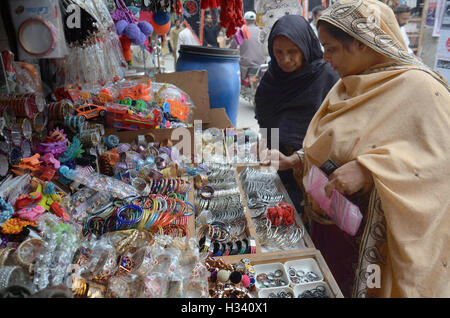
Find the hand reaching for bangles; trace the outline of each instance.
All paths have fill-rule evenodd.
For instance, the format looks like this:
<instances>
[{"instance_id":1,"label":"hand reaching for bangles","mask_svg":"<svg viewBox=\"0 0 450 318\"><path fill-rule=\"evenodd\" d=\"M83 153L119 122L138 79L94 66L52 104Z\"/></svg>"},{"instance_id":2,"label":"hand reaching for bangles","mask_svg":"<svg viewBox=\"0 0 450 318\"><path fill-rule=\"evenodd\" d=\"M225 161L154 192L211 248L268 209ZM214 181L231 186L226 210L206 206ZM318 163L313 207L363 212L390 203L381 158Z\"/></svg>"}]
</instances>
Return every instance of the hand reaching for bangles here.
<instances>
[{"instance_id":1,"label":"hand reaching for bangles","mask_svg":"<svg viewBox=\"0 0 450 318\"><path fill-rule=\"evenodd\" d=\"M274 149L267 149L261 152L261 165L270 166L274 167L276 169L281 171L290 169L296 166L301 163L300 157L295 153L290 156L285 155L278 150Z\"/></svg>"}]
</instances>

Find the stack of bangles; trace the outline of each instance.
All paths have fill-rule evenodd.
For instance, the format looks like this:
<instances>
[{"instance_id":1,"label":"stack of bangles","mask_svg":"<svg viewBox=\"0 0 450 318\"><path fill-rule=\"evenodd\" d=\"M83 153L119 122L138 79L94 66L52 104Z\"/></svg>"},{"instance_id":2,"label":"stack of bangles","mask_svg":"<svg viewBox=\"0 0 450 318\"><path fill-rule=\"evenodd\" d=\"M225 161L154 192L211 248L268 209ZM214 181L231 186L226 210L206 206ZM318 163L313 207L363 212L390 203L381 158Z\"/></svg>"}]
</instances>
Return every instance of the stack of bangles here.
<instances>
[{"instance_id":1,"label":"stack of bangles","mask_svg":"<svg viewBox=\"0 0 450 318\"><path fill-rule=\"evenodd\" d=\"M188 193L191 188L191 182L181 179L169 179L161 178L159 179L152 179L149 181L150 193L153 194L158 194L179 193Z\"/></svg>"},{"instance_id":2,"label":"stack of bangles","mask_svg":"<svg viewBox=\"0 0 450 318\"><path fill-rule=\"evenodd\" d=\"M194 207L191 203L175 198L159 195L151 195L147 197L141 197L135 198L129 202L117 201L107 209L87 219L84 225L83 232L85 236L92 234L99 236L109 232L132 229L145 230L154 230L160 226L164 233L172 233L178 236L182 233L186 235L187 231L186 227L187 217L195 213ZM166 231L166 226L171 228Z\"/></svg>"},{"instance_id":3,"label":"stack of bangles","mask_svg":"<svg viewBox=\"0 0 450 318\"><path fill-rule=\"evenodd\" d=\"M254 254L256 251L256 244L255 239L250 237L239 240L230 240L230 233L229 226L226 226L224 222L216 221L210 224L206 224L199 229L198 233L200 252L204 252L208 253L208 257L210 256L214 257L243 254Z\"/></svg>"}]
</instances>

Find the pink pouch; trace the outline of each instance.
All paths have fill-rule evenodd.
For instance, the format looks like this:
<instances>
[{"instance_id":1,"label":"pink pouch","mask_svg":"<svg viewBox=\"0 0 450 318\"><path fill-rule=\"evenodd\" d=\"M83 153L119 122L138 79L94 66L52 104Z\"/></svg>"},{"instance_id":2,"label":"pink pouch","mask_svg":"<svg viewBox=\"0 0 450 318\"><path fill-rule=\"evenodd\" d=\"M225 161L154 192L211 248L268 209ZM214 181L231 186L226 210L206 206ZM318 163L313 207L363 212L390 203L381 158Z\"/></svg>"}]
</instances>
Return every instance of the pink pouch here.
<instances>
[{"instance_id":1,"label":"pink pouch","mask_svg":"<svg viewBox=\"0 0 450 318\"><path fill-rule=\"evenodd\" d=\"M330 210L329 216L338 227L353 237L357 233L363 217L359 209L359 207L354 204L336 190L333 190L331 195Z\"/></svg>"},{"instance_id":2,"label":"pink pouch","mask_svg":"<svg viewBox=\"0 0 450 318\"><path fill-rule=\"evenodd\" d=\"M331 199L326 196L325 190L325 186L328 182L328 178L325 173L323 173L317 166L312 166L308 173L308 182L306 190L311 196L319 205L321 209L325 211L330 216L330 207Z\"/></svg>"},{"instance_id":3,"label":"pink pouch","mask_svg":"<svg viewBox=\"0 0 450 318\"><path fill-rule=\"evenodd\" d=\"M233 37L235 40L237 44L238 45L240 46L243 42L245 38L244 34L242 30L243 29L239 29L237 33L233 35Z\"/></svg>"}]
</instances>

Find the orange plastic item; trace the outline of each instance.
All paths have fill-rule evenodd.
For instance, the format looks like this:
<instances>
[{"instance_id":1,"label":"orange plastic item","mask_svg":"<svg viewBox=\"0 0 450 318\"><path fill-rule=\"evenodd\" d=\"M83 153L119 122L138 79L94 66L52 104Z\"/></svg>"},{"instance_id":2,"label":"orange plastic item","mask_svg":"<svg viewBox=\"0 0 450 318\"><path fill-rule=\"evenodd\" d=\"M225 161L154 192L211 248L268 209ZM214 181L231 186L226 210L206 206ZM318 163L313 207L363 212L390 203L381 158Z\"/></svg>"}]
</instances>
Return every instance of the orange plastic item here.
<instances>
[{"instance_id":1,"label":"orange plastic item","mask_svg":"<svg viewBox=\"0 0 450 318\"><path fill-rule=\"evenodd\" d=\"M88 101L92 97L90 93L88 92L80 92L80 99L84 101Z\"/></svg>"},{"instance_id":2,"label":"orange plastic item","mask_svg":"<svg viewBox=\"0 0 450 318\"><path fill-rule=\"evenodd\" d=\"M85 119L90 119L98 117L98 116L103 117L106 115L106 108L102 106L91 104L87 104L76 108L76 115L85 117Z\"/></svg>"},{"instance_id":3,"label":"orange plastic item","mask_svg":"<svg viewBox=\"0 0 450 318\"><path fill-rule=\"evenodd\" d=\"M35 172L39 170L40 170L40 162L38 158L41 156L38 153L30 157L22 159L19 164L15 165L13 165L14 168L18 168L20 170L16 170L14 169L11 171L17 175L23 175L22 171L23 172L25 172L28 170Z\"/></svg>"},{"instance_id":4,"label":"orange plastic item","mask_svg":"<svg viewBox=\"0 0 450 318\"><path fill-rule=\"evenodd\" d=\"M150 101L151 99L150 91L151 87L151 82L147 80L147 84L139 84L131 88L124 88L120 90L118 98L120 100L130 99L135 100L139 100Z\"/></svg>"},{"instance_id":5,"label":"orange plastic item","mask_svg":"<svg viewBox=\"0 0 450 318\"><path fill-rule=\"evenodd\" d=\"M37 153L36 154L30 157L24 158L21 161L21 163L30 165L35 166L39 166L40 164L39 157L40 159L40 155L41 154Z\"/></svg>"},{"instance_id":6,"label":"orange plastic item","mask_svg":"<svg viewBox=\"0 0 450 318\"><path fill-rule=\"evenodd\" d=\"M100 102L104 104L108 102L112 102L114 100L112 92L108 89L102 89L98 94L98 98Z\"/></svg>"},{"instance_id":7,"label":"orange plastic item","mask_svg":"<svg viewBox=\"0 0 450 318\"><path fill-rule=\"evenodd\" d=\"M166 102L170 104L170 112L171 116L175 117L185 122L188 118L189 112L189 107L188 107L176 100L166 100Z\"/></svg>"},{"instance_id":8,"label":"orange plastic item","mask_svg":"<svg viewBox=\"0 0 450 318\"><path fill-rule=\"evenodd\" d=\"M120 156L116 149L112 149L111 151L106 151L104 152L100 155L103 159L108 161L112 166L116 165L119 161L120 160Z\"/></svg>"}]
</instances>

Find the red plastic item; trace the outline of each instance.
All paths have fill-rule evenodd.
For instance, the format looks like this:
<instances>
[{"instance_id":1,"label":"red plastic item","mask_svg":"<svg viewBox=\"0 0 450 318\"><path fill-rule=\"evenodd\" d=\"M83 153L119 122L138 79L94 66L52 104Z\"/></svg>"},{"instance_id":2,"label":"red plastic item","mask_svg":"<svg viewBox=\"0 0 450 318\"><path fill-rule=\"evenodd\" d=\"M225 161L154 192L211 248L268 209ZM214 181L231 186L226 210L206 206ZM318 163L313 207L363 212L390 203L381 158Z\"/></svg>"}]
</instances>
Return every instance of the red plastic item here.
<instances>
[{"instance_id":1,"label":"red plastic item","mask_svg":"<svg viewBox=\"0 0 450 318\"><path fill-rule=\"evenodd\" d=\"M39 192L33 192L35 193L20 195L16 200L14 206L16 210L18 210L30 205L34 204L38 202L42 199L42 194Z\"/></svg>"},{"instance_id":2,"label":"red plastic item","mask_svg":"<svg viewBox=\"0 0 450 318\"><path fill-rule=\"evenodd\" d=\"M269 207L267 210L267 217L274 226L279 226L283 222L287 227L295 222L295 218L294 213L295 209L290 205L284 202L278 202L277 206L273 207Z\"/></svg>"},{"instance_id":3,"label":"red plastic item","mask_svg":"<svg viewBox=\"0 0 450 318\"><path fill-rule=\"evenodd\" d=\"M128 106L114 104L108 107L107 120L107 126L110 127L121 129L131 130L148 129L154 128L160 124L162 119L161 112L156 109L152 111L152 118L148 118L138 115L134 113L128 113Z\"/></svg>"},{"instance_id":4,"label":"red plastic item","mask_svg":"<svg viewBox=\"0 0 450 318\"><path fill-rule=\"evenodd\" d=\"M49 167L45 167L43 170L43 173L40 175L40 179L47 181L48 181L52 180L56 172L55 170Z\"/></svg>"},{"instance_id":5,"label":"red plastic item","mask_svg":"<svg viewBox=\"0 0 450 318\"><path fill-rule=\"evenodd\" d=\"M50 206L50 211L59 217L66 221L70 218L69 217L65 211L64 208L62 208L60 204L56 202L53 202Z\"/></svg>"},{"instance_id":6,"label":"red plastic item","mask_svg":"<svg viewBox=\"0 0 450 318\"><path fill-rule=\"evenodd\" d=\"M121 35L119 38L122 46L123 54L124 57L126 62L130 65L131 65L132 61L131 42L132 41L125 36L126 35Z\"/></svg>"},{"instance_id":7,"label":"red plastic item","mask_svg":"<svg viewBox=\"0 0 450 318\"><path fill-rule=\"evenodd\" d=\"M106 103L114 101L113 94L110 89L102 89L98 94L97 98L102 104L106 104Z\"/></svg>"}]
</instances>

